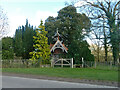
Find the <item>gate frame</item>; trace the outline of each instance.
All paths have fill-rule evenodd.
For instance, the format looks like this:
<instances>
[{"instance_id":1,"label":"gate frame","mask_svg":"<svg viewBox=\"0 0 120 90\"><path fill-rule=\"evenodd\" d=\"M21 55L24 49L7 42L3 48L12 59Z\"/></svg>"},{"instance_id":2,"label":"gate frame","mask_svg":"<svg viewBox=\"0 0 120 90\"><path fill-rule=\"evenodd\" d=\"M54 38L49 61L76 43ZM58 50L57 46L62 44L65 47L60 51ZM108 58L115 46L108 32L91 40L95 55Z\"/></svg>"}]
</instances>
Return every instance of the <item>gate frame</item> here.
<instances>
[{"instance_id":1,"label":"gate frame","mask_svg":"<svg viewBox=\"0 0 120 90\"><path fill-rule=\"evenodd\" d=\"M61 58L59 59L56 60L56 62L53 58L51 61L51 67L54 67L56 65L61 65L62 69L64 67L62 66L66 66L64 65L69 66L72 68L73 68L73 58L69 59L65 59ZM64 64L63 61L67 62L69 64ZM58 62L61 61L61 63L59 64L56 63Z\"/></svg>"}]
</instances>

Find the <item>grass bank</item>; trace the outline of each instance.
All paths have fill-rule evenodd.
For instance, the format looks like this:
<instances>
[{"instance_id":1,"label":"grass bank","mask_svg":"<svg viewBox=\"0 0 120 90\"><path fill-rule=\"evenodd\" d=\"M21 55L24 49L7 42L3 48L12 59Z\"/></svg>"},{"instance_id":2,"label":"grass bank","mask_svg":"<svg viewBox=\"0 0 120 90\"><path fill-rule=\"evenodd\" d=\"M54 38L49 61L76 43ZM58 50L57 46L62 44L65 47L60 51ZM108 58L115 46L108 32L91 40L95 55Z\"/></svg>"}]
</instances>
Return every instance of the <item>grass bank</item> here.
<instances>
[{"instance_id":1,"label":"grass bank","mask_svg":"<svg viewBox=\"0 0 120 90\"><path fill-rule=\"evenodd\" d=\"M55 77L53 76L57 77L72 78L84 79L95 80L111 81L118 81L118 71L112 70L103 70L99 69L87 68L72 68L74 69L70 68L4 68L3 67L2 72L17 73L24 74L41 75L50 76Z\"/></svg>"}]
</instances>

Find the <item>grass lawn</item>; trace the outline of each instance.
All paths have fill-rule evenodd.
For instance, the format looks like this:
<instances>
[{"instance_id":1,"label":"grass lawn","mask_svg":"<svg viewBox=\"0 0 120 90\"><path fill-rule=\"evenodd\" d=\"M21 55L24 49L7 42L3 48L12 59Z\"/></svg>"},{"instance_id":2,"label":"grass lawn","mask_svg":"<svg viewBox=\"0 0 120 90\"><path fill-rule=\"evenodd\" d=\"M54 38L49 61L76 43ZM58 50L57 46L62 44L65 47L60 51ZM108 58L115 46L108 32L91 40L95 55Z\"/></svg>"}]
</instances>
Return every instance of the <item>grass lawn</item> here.
<instances>
[{"instance_id":1,"label":"grass lawn","mask_svg":"<svg viewBox=\"0 0 120 90\"><path fill-rule=\"evenodd\" d=\"M53 76L57 77L72 78L86 79L93 80L97 80L112 81L118 81L118 71L114 70L104 70L89 68L72 68L74 69L70 68L3 68L2 71L3 72L17 73L28 74L38 75Z\"/></svg>"}]
</instances>

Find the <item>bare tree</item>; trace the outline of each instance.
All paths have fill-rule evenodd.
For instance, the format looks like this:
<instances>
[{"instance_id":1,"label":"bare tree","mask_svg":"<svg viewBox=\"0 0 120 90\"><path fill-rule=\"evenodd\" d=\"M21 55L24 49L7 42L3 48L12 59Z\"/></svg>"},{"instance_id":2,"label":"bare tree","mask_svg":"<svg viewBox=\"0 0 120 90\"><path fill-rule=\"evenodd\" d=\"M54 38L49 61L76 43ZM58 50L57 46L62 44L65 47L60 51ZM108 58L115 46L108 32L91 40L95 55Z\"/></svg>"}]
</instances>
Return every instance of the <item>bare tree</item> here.
<instances>
[{"instance_id":1,"label":"bare tree","mask_svg":"<svg viewBox=\"0 0 120 90\"><path fill-rule=\"evenodd\" d=\"M0 40L3 36L3 35L7 34L8 30L7 32L8 26L8 19L6 15L3 11L2 7L0 5Z\"/></svg>"},{"instance_id":2,"label":"bare tree","mask_svg":"<svg viewBox=\"0 0 120 90\"><path fill-rule=\"evenodd\" d=\"M105 37L110 39L111 46L112 44L112 49L114 61L114 64L117 60L119 55L119 41L118 34L119 30L116 24L118 18L117 17L119 13L118 11L120 8L118 7L120 3L120 1L118 0L95 0L94 2L91 0L78 0L78 2L82 1L82 3L85 3L81 6L77 6L76 8L80 8L80 10L84 10L83 13L84 11L91 20L93 25L92 27L100 28L103 27L102 22L104 22L104 26L103 31L103 37L105 33L104 32L106 32L105 28L108 28L106 29L110 31L108 32L107 32L109 36ZM98 39L103 39L101 38L100 38Z\"/></svg>"}]
</instances>

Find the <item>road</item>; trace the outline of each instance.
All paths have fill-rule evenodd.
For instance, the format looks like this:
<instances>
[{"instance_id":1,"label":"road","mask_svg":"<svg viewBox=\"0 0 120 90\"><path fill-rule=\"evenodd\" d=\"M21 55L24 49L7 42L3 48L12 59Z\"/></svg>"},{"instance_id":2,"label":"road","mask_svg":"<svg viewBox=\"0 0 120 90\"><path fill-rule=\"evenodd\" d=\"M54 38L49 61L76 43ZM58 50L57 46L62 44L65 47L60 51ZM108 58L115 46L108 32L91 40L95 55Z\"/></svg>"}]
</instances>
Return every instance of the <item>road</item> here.
<instances>
[{"instance_id":1,"label":"road","mask_svg":"<svg viewBox=\"0 0 120 90\"><path fill-rule=\"evenodd\" d=\"M80 83L76 83L68 82L58 81L50 80L36 79L27 78L19 77L4 76L2 76L2 88L116 88L114 87L107 86L97 85L86 84Z\"/></svg>"}]
</instances>

